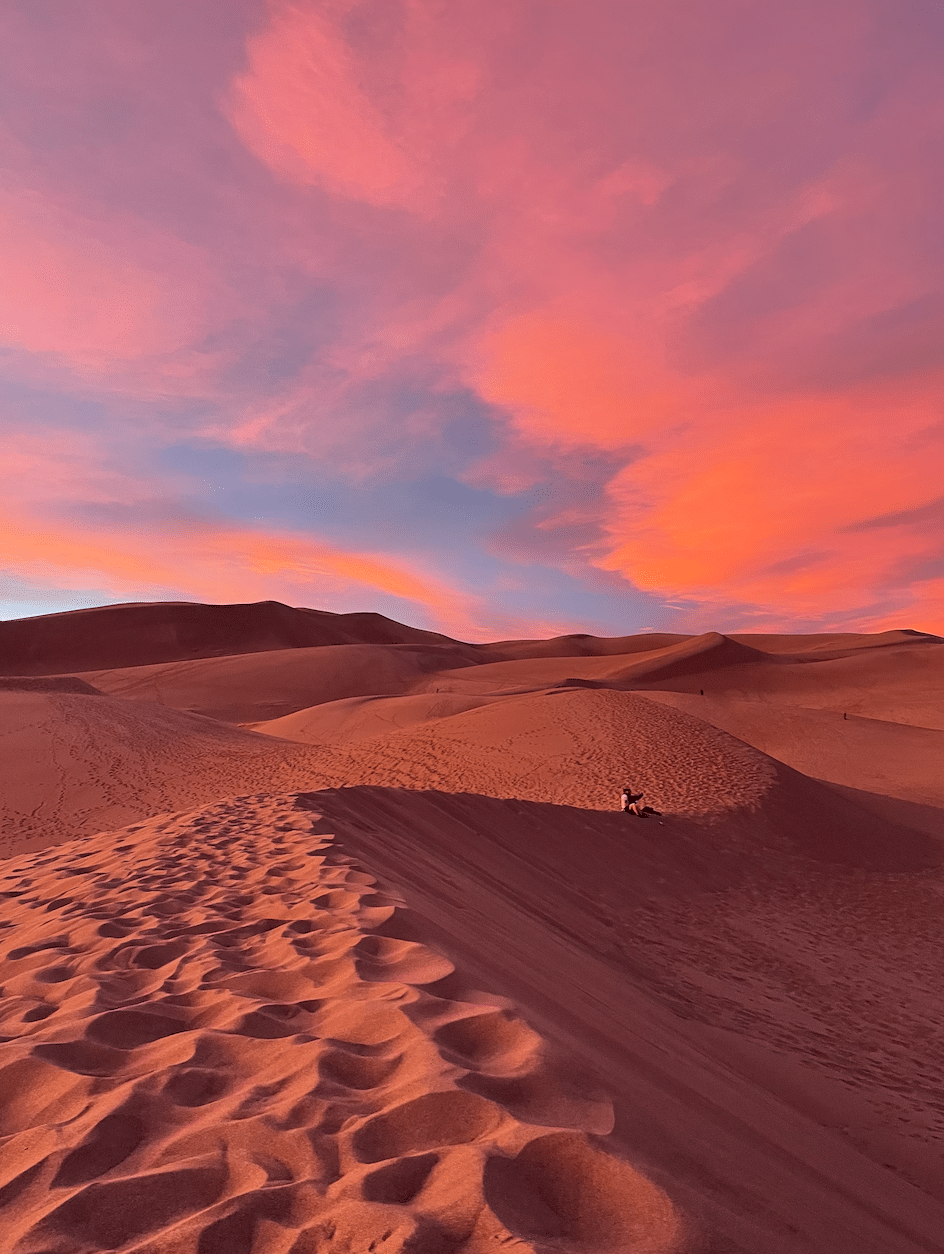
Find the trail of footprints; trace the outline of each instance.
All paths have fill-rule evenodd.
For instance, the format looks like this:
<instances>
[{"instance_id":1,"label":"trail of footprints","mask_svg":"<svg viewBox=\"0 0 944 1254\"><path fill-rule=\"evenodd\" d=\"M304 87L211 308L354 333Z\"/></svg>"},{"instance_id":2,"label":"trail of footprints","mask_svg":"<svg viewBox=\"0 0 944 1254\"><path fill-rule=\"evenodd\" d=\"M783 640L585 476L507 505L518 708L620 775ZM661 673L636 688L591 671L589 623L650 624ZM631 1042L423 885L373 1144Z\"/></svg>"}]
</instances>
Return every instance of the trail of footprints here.
<instances>
[{"instance_id":1,"label":"trail of footprints","mask_svg":"<svg viewBox=\"0 0 944 1254\"><path fill-rule=\"evenodd\" d=\"M0 1248L13 1254L82 1254L115 1250L151 1254L477 1254L487 1251L669 1250L675 1247L679 1225L668 1199L648 1180L596 1142L612 1128L612 1107L587 1084L554 1070L541 1040L503 1000L468 989L447 959L409 938L408 915L324 835L313 834L311 812L296 809L293 796L242 798L0 863Z\"/></svg>"}]
</instances>

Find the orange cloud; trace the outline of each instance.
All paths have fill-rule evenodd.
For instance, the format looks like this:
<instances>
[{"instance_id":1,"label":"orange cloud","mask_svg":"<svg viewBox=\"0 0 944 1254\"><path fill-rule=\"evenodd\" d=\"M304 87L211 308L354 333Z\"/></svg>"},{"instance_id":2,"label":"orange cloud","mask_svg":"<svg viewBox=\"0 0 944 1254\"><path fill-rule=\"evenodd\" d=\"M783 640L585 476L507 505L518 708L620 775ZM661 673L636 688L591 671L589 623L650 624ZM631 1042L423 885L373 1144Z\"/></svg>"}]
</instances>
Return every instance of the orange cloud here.
<instances>
[{"instance_id":1,"label":"orange cloud","mask_svg":"<svg viewBox=\"0 0 944 1254\"><path fill-rule=\"evenodd\" d=\"M800 398L777 407L745 404L738 414L725 414L716 428L705 427L679 441L659 443L611 484L610 551L598 564L621 573L638 587L670 597L689 597L711 606L741 603L789 618L814 618L824 612L854 614L874 603L877 589L894 587L907 579L899 573L935 557L941 538L919 527L880 531L855 529L855 523L919 506L939 495L940 447L927 422L933 398L920 395L897 401L890 397Z\"/></svg>"},{"instance_id":2,"label":"orange cloud","mask_svg":"<svg viewBox=\"0 0 944 1254\"><path fill-rule=\"evenodd\" d=\"M0 543L8 572L33 582L102 587L114 593L144 596L188 595L202 601L221 602L276 598L320 608L369 588L423 607L442 629L481 635L477 620L480 609L472 597L411 569L405 562L379 555L343 549L308 536L196 519L148 522L133 530L91 525L53 525L42 518L7 514L0 516Z\"/></svg>"},{"instance_id":3,"label":"orange cloud","mask_svg":"<svg viewBox=\"0 0 944 1254\"><path fill-rule=\"evenodd\" d=\"M537 312L505 321L477 349L478 364L471 371L480 394L491 403L508 409L519 432L529 437L564 444L591 444L608 449L644 440L668 426L683 422L694 391L685 381L670 377L658 357L658 345L652 345L648 356L641 337L605 332Z\"/></svg>"},{"instance_id":4,"label":"orange cloud","mask_svg":"<svg viewBox=\"0 0 944 1254\"><path fill-rule=\"evenodd\" d=\"M476 422L495 416L496 441L464 477L478 486L540 490L521 445L564 479L580 458L607 471L573 478L587 496L526 524L561 537L559 568L606 582L590 562L657 596L799 620L835 611L866 618L891 596L903 607L937 605L937 536L915 524L857 531L858 523L929 500L944 462L939 425L941 294L936 285L940 186L931 151L940 67L921 58L921 25L873 14L864 24L850 2L819 12L812 42L804 6L684 5L681 15L613 0L549 7L508 0L483 18L480 0L268 0L240 58L239 33L198 22L196 40L183 39L189 6L160 26L187 58L159 55L120 5L83 45L68 27L58 46L26 11L11 24L10 66L26 66L10 113L18 136L69 135L15 154L18 174L0 194L0 338L56 383L63 363L115 394L130 380L147 396L191 390L227 402L171 419L154 407L152 437L161 425L251 453L293 453L349 474L382 470L437 445L445 393L477 392ZM137 539L94 525L52 526L43 497L130 504L147 496L139 483L71 444L31 482L32 444L9 456L23 561L101 571L134 595L141 584L219 597L278 587L374 588L448 616L454 593L412 560L358 552L275 530L178 520ZM126 100L141 112L144 154L123 182L101 173L123 150L100 114L102 100ZM154 154L159 171L188 171L146 221L127 209L136 172L147 173ZM860 108L884 40L902 40L887 64L912 67ZM630 461L597 502L588 498L619 455ZM168 94L186 73L193 91L177 114ZM231 128L259 162L234 159ZM96 154L87 171L62 153L87 151Z\"/></svg>"}]
</instances>

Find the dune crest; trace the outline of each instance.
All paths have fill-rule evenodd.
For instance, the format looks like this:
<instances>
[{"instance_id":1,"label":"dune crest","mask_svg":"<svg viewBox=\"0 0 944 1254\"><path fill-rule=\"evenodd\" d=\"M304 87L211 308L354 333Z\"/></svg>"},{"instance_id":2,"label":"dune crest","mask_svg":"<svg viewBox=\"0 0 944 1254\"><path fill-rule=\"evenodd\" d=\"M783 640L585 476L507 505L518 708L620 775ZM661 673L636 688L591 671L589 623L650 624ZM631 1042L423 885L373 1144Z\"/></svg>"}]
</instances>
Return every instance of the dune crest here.
<instances>
[{"instance_id":1,"label":"dune crest","mask_svg":"<svg viewBox=\"0 0 944 1254\"><path fill-rule=\"evenodd\" d=\"M204 1254L240 1249L285 1254L378 1250L391 1254L488 1254L495 1249L670 1253L681 1249L682 1219L661 1189L608 1147L613 1106L563 1055L555 1055L505 1000L468 987L450 961L425 944L397 938L411 922L396 898L380 890L291 797L245 797L67 844L54 851L8 861L0 872L7 927L0 945L4 1050L0 1073L0 1131L4 1145L0 1233L9 1252L134 1249L142 1254Z\"/></svg>"},{"instance_id":2,"label":"dune crest","mask_svg":"<svg viewBox=\"0 0 944 1254\"><path fill-rule=\"evenodd\" d=\"M410 627L375 613L336 614L326 611L290 607L274 600L254 603L215 605L185 602L131 603L90 608L0 622L0 673L29 675L135 666L283 649L345 644L395 645L404 643L452 646L458 643L440 634Z\"/></svg>"}]
</instances>

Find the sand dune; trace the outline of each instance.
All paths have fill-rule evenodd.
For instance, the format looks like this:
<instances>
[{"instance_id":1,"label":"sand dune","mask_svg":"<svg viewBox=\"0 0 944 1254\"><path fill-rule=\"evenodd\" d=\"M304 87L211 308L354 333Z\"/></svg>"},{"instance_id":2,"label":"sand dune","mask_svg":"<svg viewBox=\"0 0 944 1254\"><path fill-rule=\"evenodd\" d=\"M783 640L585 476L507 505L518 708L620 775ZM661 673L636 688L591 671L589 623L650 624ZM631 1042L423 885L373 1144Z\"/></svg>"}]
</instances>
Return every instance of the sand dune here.
<instances>
[{"instance_id":1,"label":"sand dune","mask_svg":"<svg viewBox=\"0 0 944 1254\"><path fill-rule=\"evenodd\" d=\"M354 696L407 692L430 673L473 664L476 659L467 646L450 644L446 646L359 644L283 649L240 655L83 672L80 678L110 695L152 702L234 723L249 723L281 717L310 706Z\"/></svg>"},{"instance_id":2,"label":"sand dune","mask_svg":"<svg viewBox=\"0 0 944 1254\"><path fill-rule=\"evenodd\" d=\"M536 690L578 680L597 685L634 690L663 689L853 713L872 718L944 729L944 641L924 636L885 640L873 647L859 642L843 647L803 648L802 638L776 638L783 648L755 648L733 638L710 633L650 652L614 655L527 658L438 673L418 682L417 689L475 695Z\"/></svg>"},{"instance_id":3,"label":"sand dune","mask_svg":"<svg viewBox=\"0 0 944 1254\"><path fill-rule=\"evenodd\" d=\"M551 1050L503 998L475 991L439 952L395 934L412 926L408 916L295 808L294 797L242 799L67 845L48 853L7 863L0 872L9 929L0 949L5 1040L0 1082L4 1249L12 1252L131 1249L146 1254L320 1254L327 1250L419 1254L489 1254L496 1249L669 1253L682 1247L683 1222L664 1191L612 1150L613 1103L562 1050Z\"/></svg>"},{"instance_id":4,"label":"sand dune","mask_svg":"<svg viewBox=\"0 0 944 1254\"><path fill-rule=\"evenodd\" d=\"M846 852L870 865L889 848L909 866L924 864L923 837L885 824L827 788L692 715L634 693L572 689L512 697L380 735L307 745L256 733L162 707L98 696L29 692L0 694L6 751L1 761L5 853L11 853L194 805L251 788L268 791L373 784L419 790L435 789L601 810L613 810L624 782L645 791L648 801L671 818L736 817L778 841L784 835L802 843L819 815L833 816L838 836L855 829L857 846Z\"/></svg>"},{"instance_id":5,"label":"sand dune","mask_svg":"<svg viewBox=\"0 0 944 1254\"><path fill-rule=\"evenodd\" d=\"M758 664L722 668L711 674L695 672L688 676L675 676L670 682L653 673L640 686L663 687L692 693L702 687L707 695L770 702L774 704L830 710L944 730L944 644L924 640L915 644L890 645L876 650L861 648L839 658Z\"/></svg>"},{"instance_id":6,"label":"sand dune","mask_svg":"<svg viewBox=\"0 0 944 1254\"><path fill-rule=\"evenodd\" d=\"M373 783L424 790L430 788L609 810L617 809L619 789L627 782L645 790L653 805L675 814L711 814L760 804L776 781L777 763L706 723L635 694L600 690L554 690L508 698L428 723L334 746L312 746L312 757L320 774L334 785Z\"/></svg>"},{"instance_id":7,"label":"sand dune","mask_svg":"<svg viewBox=\"0 0 944 1254\"><path fill-rule=\"evenodd\" d=\"M739 840L746 831L772 849L784 845L815 859L862 867L915 870L936 864L940 850L925 834L888 821L701 720L636 694L598 690L558 690L506 699L429 723L335 746L312 746L312 762L323 787L370 784L421 791L431 789L607 811L617 808L619 790L625 782L644 791L648 801L663 813L666 826L693 819L722 822L725 840Z\"/></svg>"},{"instance_id":8,"label":"sand dune","mask_svg":"<svg viewBox=\"0 0 944 1254\"><path fill-rule=\"evenodd\" d=\"M936 996L941 872L838 871L784 846L772 849L746 827L732 844L726 824L676 823L665 830L617 815L476 797L359 788L312 795L306 803L327 817L344 846L402 892L431 939L465 970L513 998L543 1035L590 1060L615 1105L615 1138L637 1162L663 1165L655 1177L697 1222L715 1235L706 1248L755 1254L884 1254L938 1250L944 1227L944 1178L939 1151L944 1122L938 1082L944 1046L944 1013ZM829 844L835 828L829 816L809 843Z\"/></svg>"},{"instance_id":9,"label":"sand dune","mask_svg":"<svg viewBox=\"0 0 944 1254\"><path fill-rule=\"evenodd\" d=\"M703 687L707 695L739 698L750 701L769 701L777 705L804 706L812 710L834 710L871 718L944 730L944 644L923 641L917 645L897 645L873 651L862 648L843 657L770 666L751 665L719 669L713 675L680 677L666 683L657 676L649 677L649 686L673 688L688 693Z\"/></svg>"},{"instance_id":10,"label":"sand dune","mask_svg":"<svg viewBox=\"0 0 944 1254\"><path fill-rule=\"evenodd\" d=\"M251 606L120 606L0 625L0 855L0 960L0 1249L22 1254L480 1254L502 1248L558 1254L940 1254L944 1221L940 912L944 889L944 640L909 631L800 637L721 633L464 644L370 615L334 615L264 603ZM624 783L664 812L662 826L614 812Z\"/></svg>"},{"instance_id":11,"label":"sand dune","mask_svg":"<svg viewBox=\"0 0 944 1254\"><path fill-rule=\"evenodd\" d=\"M539 657L564 657L622 655L667 648L718 635L712 632L700 637L679 634L653 632L619 637L598 637L587 634L574 634L543 640L509 640L478 646L482 652L497 660L520 660ZM941 638L910 630L890 630L876 634L844 633L811 634L802 636L755 633L727 633L726 638L758 652L775 655L786 654L799 657L831 655L842 656L861 648L872 650L890 645L927 640L941 642Z\"/></svg>"},{"instance_id":12,"label":"sand dune","mask_svg":"<svg viewBox=\"0 0 944 1254\"><path fill-rule=\"evenodd\" d=\"M906 629L893 629L878 633L834 633L799 635L751 633L728 633L730 639L749 645L760 652L804 658L826 659L830 656L846 656L858 650L873 651L902 644L929 643L944 643L944 638L927 633Z\"/></svg>"},{"instance_id":13,"label":"sand dune","mask_svg":"<svg viewBox=\"0 0 944 1254\"><path fill-rule=\"evenodd\" d=\"M89 695L104 695L100 689L75 676L30 677L24 676L0 676L0 692L14 691L23 692L50 693L56 692Z\"/></svg>"},{"instance_id":14,"label":"sand dune","mask_svg":"<svg viewBox=\"0 0 944 1254\"><path fill-rule=\"evenodd\" d=\"M369 784L465 792L604 809L616 807L618 790L627 781L644 788L657 808L681 814L715 813L760 803L774 785L778 764L704 722L636 695L604 690L563 690L491 702L444 719L344 743L303 745L144 702L66 693L0 692L5 752L1 760L5 853L46 844L237 793Z\"/></svg>"},{"instance_id":15,"label":"sand dune","mask_svg":"<svg viewBox=\"0 0 944 1254\"><path fill-rule=\"evenodd\" d=\"M572 634L544 640L508 640L478 646L483 655L493 661L518 661L536 658L595 657L650 652L686 642L691 636L666 633L646 633L634 635L608 638L582 634Z\"/></svg>"},{"instance_id":16,"label":"sand dune","mask_svg":"<svg viewBox=\"0 0 944 1254\"><path fill-rule=\"evenodd\" d=\"M448 637L399 624L376 613L335 614L330 612L295 608L273 601L235 605L208 605L184 602L138 603L99 607L0 622L0 674L32 675L122 667L273 650L344 644L411 644L455 645Z\"/></svg>"},{"instance_id":17,"label":"sand dune","mask_svg":"<svg viewBox=\"0 0 944 1254\"><path fill-rule=\"evenodd\" d=\"M247 725L262 733L311 744L341 744L429 723L504 699L499 696L466 696L451 694L419 693L410 695L389 697L366 696L328 702L301 710L281 718Z\"/></svg>"},{"instance_id":18,"label":"sand dune","mask_svg":"<svg viewBox=\"0 0 944 1254\"><path fill-rule=\"evenodd\" d=\"M765 702L697 696L685 693L646 691L646 697L683 710L726 731L771 756L817 779L944 808L944 731L852 715L847 718L837 711L793 706L776 706Z\"/></svg>"},{"instance_id":19,"label":"sand dune","mask_svg":"<svg viewBox=\"0 0 944 1254\"><path fill-rule=\"evenodd\" d=\"M137 702L57 691L42 692L0 690L0 857L57 843L76 835L84 835L246 791L276 791L318 784L308 753L303 747L258 736L200 717Z\"/></svg>"}]
</instances>

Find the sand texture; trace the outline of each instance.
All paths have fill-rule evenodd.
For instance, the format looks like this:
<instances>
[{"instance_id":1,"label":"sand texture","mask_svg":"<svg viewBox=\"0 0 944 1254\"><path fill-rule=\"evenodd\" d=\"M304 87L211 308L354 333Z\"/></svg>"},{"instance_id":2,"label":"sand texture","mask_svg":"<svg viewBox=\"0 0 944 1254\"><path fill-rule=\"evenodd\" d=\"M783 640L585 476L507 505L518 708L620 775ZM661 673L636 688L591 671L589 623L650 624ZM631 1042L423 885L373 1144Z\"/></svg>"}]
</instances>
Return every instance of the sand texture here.
<instances>
[{"instance_id":1,"label":"sand texture","mask_svg":"<svg viewBox=\"0 0 944 1254\"><path fill-rule=\"evenodd\" d=\"M336 615L266 602L255 606L125 605L0 624L0 974L0 1251L4 1254L487 1254L944 1254L944 952L944 640L905 630L874 635L651 635L466 644L369 614ZM640 789L662 818L643 821L617 811L620 787Z\"/></svg>"},{"instance_id":2,"label":"sand texture","mask_svg":"<svg viewBox=\"0 0 944 1254\"><path fill-rule=\"evenodd\" d=\"M666 1251L679 1249L683 1223L665 1193L607 1145L614 1118L612 1104L564 1054L554 1052L504 1001L466 986L449 960L420 942L398 938L410 917L323 834L292 798L251 796L8 861L0 875L6 910L1 952L4 1048L0 1082L3 1248L13 1254L122 1250L207 1254L316 1254L321 1251L425 1252L560 1249Z\"/></svg>"}]
</instances>

